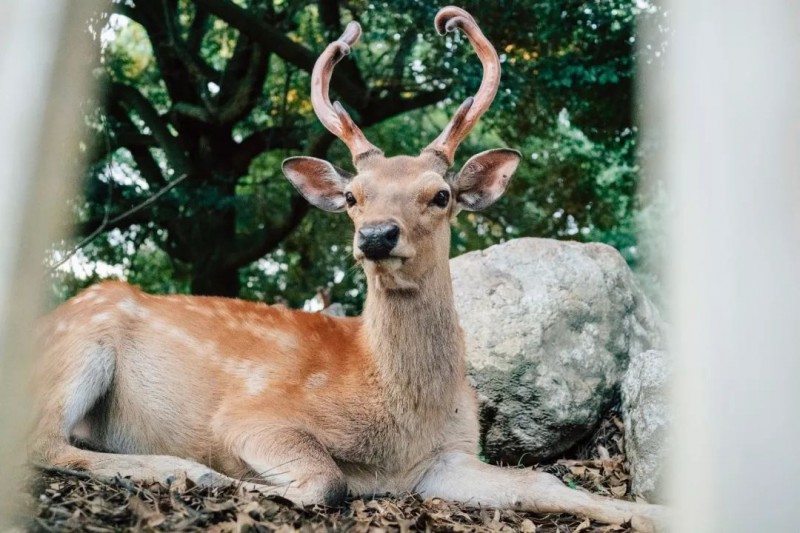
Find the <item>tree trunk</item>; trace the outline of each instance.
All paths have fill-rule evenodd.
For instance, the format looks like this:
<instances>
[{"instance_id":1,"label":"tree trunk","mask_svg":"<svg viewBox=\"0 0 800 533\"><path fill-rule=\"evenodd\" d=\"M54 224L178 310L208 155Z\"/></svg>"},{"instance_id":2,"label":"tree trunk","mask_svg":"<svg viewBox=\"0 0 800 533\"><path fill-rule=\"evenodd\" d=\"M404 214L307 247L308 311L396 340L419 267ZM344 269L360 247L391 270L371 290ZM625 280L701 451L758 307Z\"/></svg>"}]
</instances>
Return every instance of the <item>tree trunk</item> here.
<instances>
[{"instance_id":1,"label":"tree trunk","mask_svg":"<svg viewBox=\"0 0 800 533\"><path fill-rule=\"evenodd\" d=\"M204 211L198 210L187 222L185 234L190 236L193 272L191 286L191 294L213 296L238 297L240 288L238 268L230 266L227 260L231 245L236 241L236 209L234 205L223 203L221 206ZM235 196L235 178L221 179L222 173L217 174L216 183L209 184L203 193L223 201Z\"/></svg>"},{"instance_id":2,"label":"tree trunk","mask_svg":"<svg viewBox=\"0 0 800 533\"><path fill-rule=\"evenodd\" d=\"M239 270L238 269L196 271L191 282L191 293L197 295L219 296L232 297L238 297L240 289Z\"/></svg>"}]
</instances>

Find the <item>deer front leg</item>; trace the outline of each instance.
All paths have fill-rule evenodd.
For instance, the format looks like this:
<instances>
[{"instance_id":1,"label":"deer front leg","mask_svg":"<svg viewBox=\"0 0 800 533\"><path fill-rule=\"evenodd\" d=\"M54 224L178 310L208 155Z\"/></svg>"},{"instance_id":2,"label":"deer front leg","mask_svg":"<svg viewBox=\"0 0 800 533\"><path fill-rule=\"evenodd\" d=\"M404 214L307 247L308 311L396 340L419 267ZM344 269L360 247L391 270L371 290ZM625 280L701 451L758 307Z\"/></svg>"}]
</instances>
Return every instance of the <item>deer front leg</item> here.
<instances>
[{"instance_id":1,"label":"deer front leg","mask_svg":"<svg viewBox=\"0 0 800 533\"><path fill-rule=\"evenodd\" d=\"M314 436L300 430L291 428L260 428L256 430L243 431L238 439L234 453L249 466L256 477L247 480L269 484L277 489L273 494L278 494L301 506L313 504L321 504L334 507L343 505L348 492L347 482L343 473L330 455Z\"/></svg>"},{"instance_id":2,"label":"deer front leg","mask_svg":"<svg viewBox=\"0 0 800 533\"><path fill-rule=\"evenodd\" d=\"M666 521L666 510L662 506L642 504L606 498L571 489L552 475L527 469L503 468L482 463L477 457L464 453L449 453L438 457L435 463L426 473L415 489L424 497L435 497L457 501L470 506L482 506L545 513L566 513L586 516L597 521L611 524L631 521L634 528L640 531L662 531Z\"/></svg>"}]
</instances>

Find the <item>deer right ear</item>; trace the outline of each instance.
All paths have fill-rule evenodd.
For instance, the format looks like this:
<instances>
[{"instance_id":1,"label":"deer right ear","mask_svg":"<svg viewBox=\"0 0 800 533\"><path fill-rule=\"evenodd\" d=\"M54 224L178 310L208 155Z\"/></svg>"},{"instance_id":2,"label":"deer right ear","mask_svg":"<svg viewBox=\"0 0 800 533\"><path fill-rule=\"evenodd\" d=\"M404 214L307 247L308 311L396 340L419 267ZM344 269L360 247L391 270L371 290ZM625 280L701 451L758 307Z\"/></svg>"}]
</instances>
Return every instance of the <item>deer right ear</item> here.
<instances>
[{"instance_id":1,"label":"deer right ear","mask_svg":"<svg viewBox=\"0 0 800 533\"><path fill-rule=\"evenodd\" d=\"M287 158L282 164L282 169L285 175L295 187L311 204L324 210L334 212L344 210L346 203L344 194L345 188L351 179L352 175L324 160L305 156Z\"/></svg>"},{"instance_id":2,"label":"deer right ear","mask_svg":"<svg viewBox=\"0 0 800 533\"><path fill-rule=\"evenodd\" d=\"M452 180L451 184L455 190L458 206L468 211L477 211L489 206L502 196L505 191L510 179L521 159L521 155L518 151L509 149L492 149L480 153L470 158Z\"/></svg>"}]
</instances>

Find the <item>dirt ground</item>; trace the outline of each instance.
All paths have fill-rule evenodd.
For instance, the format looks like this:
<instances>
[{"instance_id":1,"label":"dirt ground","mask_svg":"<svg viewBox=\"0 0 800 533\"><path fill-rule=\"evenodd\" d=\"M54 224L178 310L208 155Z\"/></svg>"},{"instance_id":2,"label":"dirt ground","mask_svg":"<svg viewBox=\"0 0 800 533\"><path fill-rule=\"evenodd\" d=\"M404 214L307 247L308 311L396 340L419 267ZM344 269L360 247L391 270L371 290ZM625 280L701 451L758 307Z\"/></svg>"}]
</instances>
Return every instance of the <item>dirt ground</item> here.
<instances>
[{"instance_id":1,"label":"dirt ground","mask_svg":"<svg viewBox=\"0 0 800 533\"><path fill-rule=\"evenodd\" d=\"M600 525L580 517L567 515L540 515L503 510L465 508L438 499L424 500L410 494L392 498L354 499L344 509L329 509L318 507L298 508L282 499L258 497L238 489L167 488L160 485L143 486L122 478L104 483L84 473L41 471L32 476L22 527L33 532L201 531L314 532L450 531L522 531L526 532L631 531L629 524ZM603 420L594 436L569 454L572 458L537 468L556 475L573 488L610 496L630 498L628 470L623 452L623 430L618 415L612 412Z\"/></svg>"}]
</instances>

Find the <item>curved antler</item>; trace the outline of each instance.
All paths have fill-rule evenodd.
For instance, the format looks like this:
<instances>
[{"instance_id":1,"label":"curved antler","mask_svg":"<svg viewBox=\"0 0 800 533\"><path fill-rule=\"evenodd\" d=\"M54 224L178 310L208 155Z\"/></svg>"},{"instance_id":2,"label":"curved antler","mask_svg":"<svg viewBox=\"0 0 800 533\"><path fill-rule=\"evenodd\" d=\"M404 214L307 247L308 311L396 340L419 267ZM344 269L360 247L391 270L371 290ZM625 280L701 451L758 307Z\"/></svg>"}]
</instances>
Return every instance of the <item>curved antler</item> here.
<instances>
[{"instance_id":1,"label":"curved antler","mask_svg":"<svg viewBox=\"0 0 800 533\"><path fill-rule=\"evenodd\" d=\"M484 35L471 15L463 9L450 5L439 10L435 18L435 26L438 33L442 35L459 28L465 33L476 52L483 66L483 76L481 84L475 96L467 98L458 109L452 119L437 138L424 151L433 151L440 155L451 165L457 148L491 104L497 92L500 79L500 61L495 49Z\"/></svg>"},{"instance_id":2,"label":"curved antler","mask_svg":"<svg viewBox=\"0 0 800 533\"><path fill-rule=\"evenodd\" d=\"M312 72L311 101L314 110L322 124L332 133L342 140L350 150L354 163L360 157L371 152L383 152L369 142L341 104L337 101L332 104L328 96L330 81L334 66L346 55L350 53L350 47L357 42L361 34L361 27L357 22L351 21L339 39L329 44L317 60Z\"/></svg>"}]
</instances>

